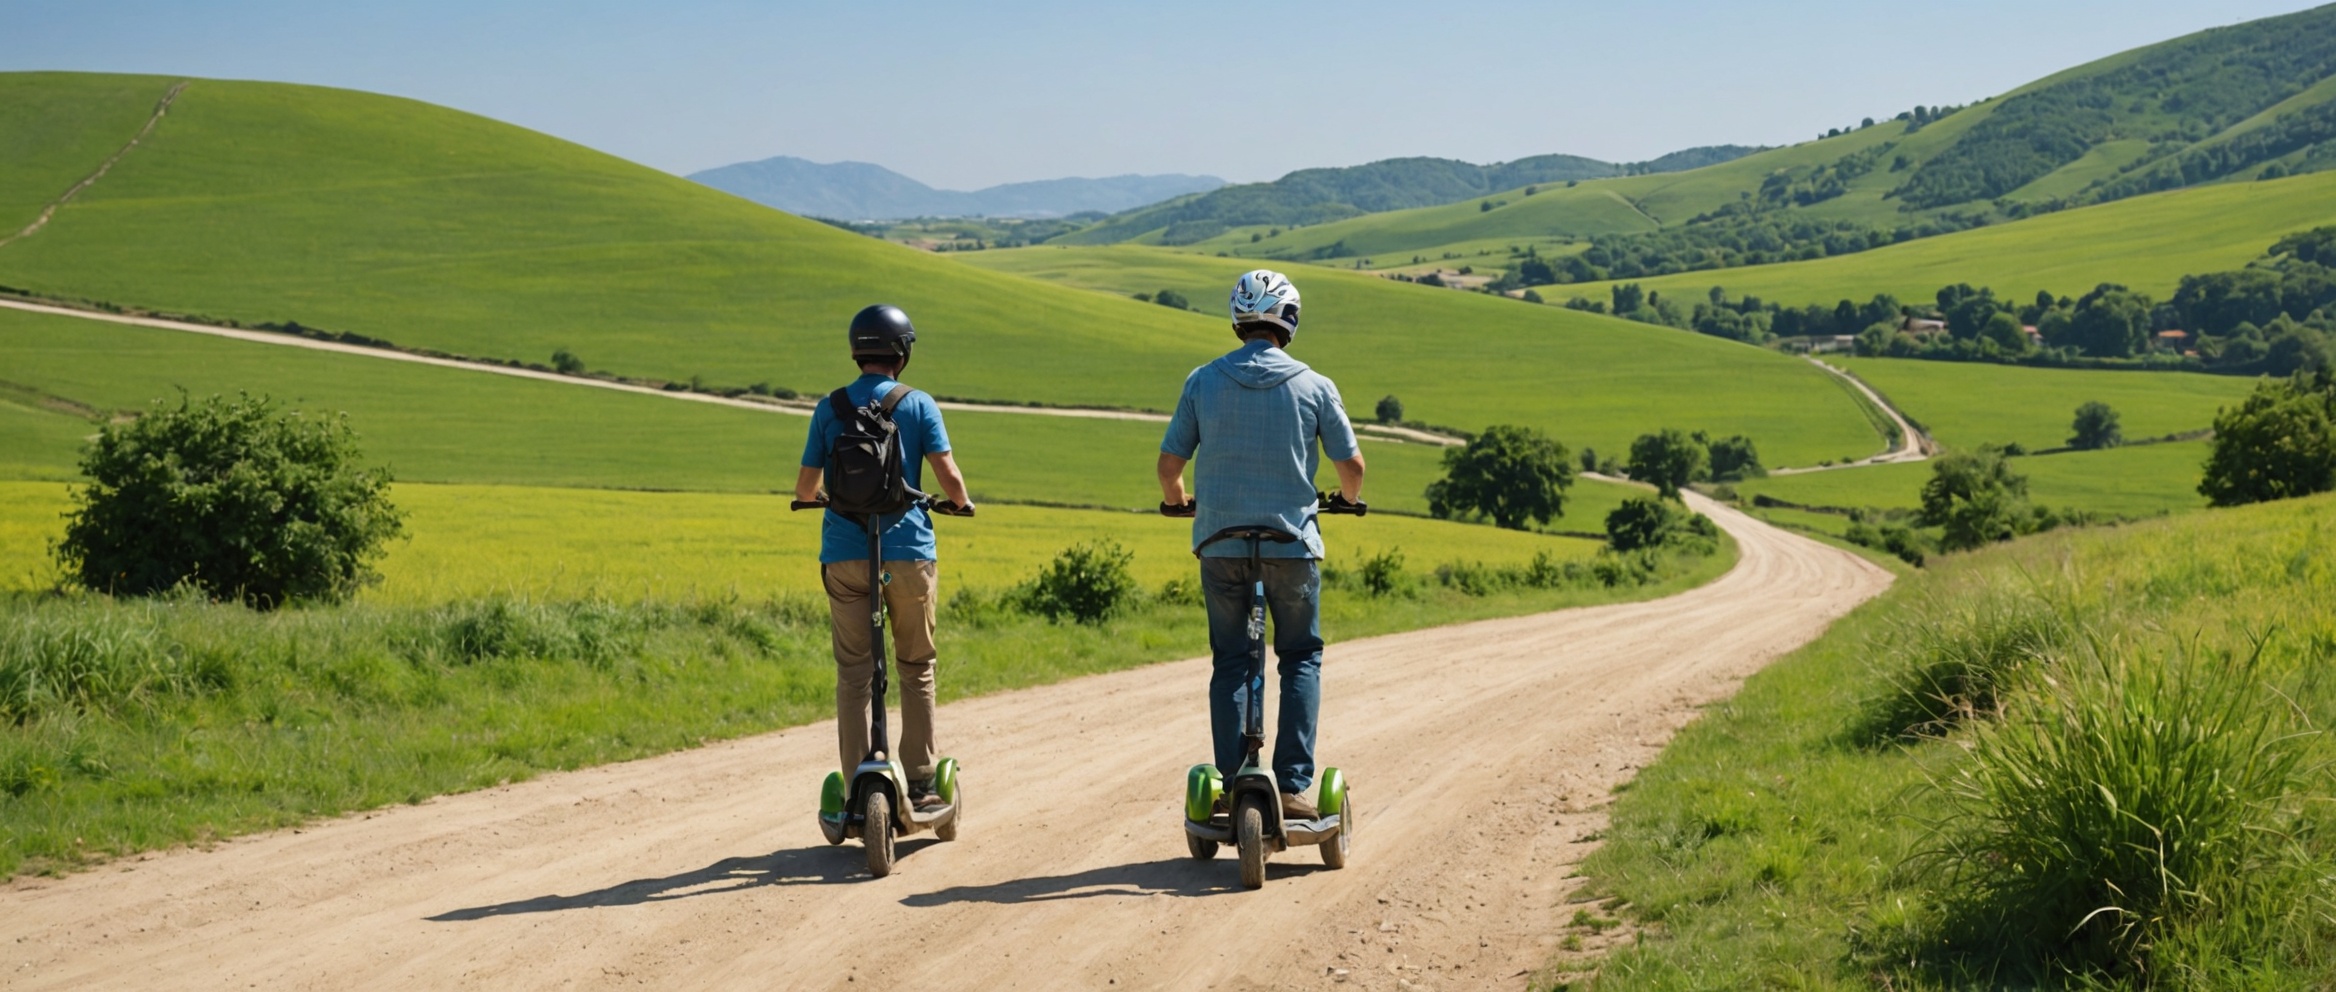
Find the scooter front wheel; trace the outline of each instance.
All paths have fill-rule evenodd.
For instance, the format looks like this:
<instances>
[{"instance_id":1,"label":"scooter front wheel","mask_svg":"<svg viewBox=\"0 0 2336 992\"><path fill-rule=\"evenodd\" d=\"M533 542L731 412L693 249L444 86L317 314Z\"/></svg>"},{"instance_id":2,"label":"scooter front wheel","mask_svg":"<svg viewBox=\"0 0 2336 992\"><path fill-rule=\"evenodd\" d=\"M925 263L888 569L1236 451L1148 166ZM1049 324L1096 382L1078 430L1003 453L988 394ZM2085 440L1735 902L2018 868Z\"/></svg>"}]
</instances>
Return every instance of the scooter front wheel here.
<instances>
[{"instance_id":1,"label":"scooter front wheel","mask_svg":"<svg viewBox=\"0 0 2336 992\"><path fill-rule=\"evenodd\" d=\"M1356 825L1356 812L1351 792L1346 792L1341 807L1339 828L1334 837L1319 844L1319 848L1323 862L1329 869L1343 869L1347 863L1352 834Z\"/></svg>"},{"instance_id":2,"label":"scooter front wheel","mask_svg":"<svg viewBox=\"0 0 2336 992\"><path fill-rule=\"evenodd\" d=\"M866 851L867 866L872 876L879 878L888 876L893 867L895 826L889 797L881 791L874 791L865 800L862 835Z\"/></svg>"},{"instance_id":3,"label":"scooter front wheel","mask_svg":"<svg viewBox=\"0 0 2336 992\"><path fill-rule=\"evenodd\" d=\"M1267 853L1263 812L1254 797L1245 797L1235 810L1236 842L1239 859L1241 884L1247 889L1259 889L1264 884Z\"/></svg>"},{"instance_id":4,"label":"scooter front wheel","mask_svg":"<svg viewBox=\"0 0 2336 992\"><path fill-rule=\"evenodd\" d=\"M965 801L962 782L958 781L952 789L953 796L943 797L949 799L952 807L949 818L935 827L935 837L942 842L952 842L958 839L958 830L965 814Z\"/></svg>"}]
</instances>

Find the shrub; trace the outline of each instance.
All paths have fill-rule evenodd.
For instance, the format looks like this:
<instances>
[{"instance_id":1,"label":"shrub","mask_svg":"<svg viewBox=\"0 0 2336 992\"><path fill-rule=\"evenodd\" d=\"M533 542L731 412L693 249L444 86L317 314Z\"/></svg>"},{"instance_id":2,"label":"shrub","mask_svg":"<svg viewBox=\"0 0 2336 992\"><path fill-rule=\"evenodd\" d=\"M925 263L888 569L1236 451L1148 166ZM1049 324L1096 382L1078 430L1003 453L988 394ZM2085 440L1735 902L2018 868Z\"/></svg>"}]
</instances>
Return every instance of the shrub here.
<instances>
[{"instance_id":1,"label":"shrub","mask_svg":"<svg viewBox=\"0 0 2336 992\"><path fill-rule=\"evenodd\" d=\"M2066 442L2069 447L2081 450L2094 450L2117 446L2123 442L2118 414L2104 402L2092 401L2077 407L2072 425L2072 435Z\"/></svg>"},{"instance_id":2,"label":"shrub","mask_svg":"<svg viewBox=\"0 0 2336 992\"><path fill-rule=\"evenodd\" d=\"M2053 672L2055 688L2016 720L1980 731L1962 765L1939 787L1949 812L1924 860L1938 864L1950 941L2006 963L2147 978L2160 944L2216 916L2245 932L2250 911L2277 915L2294 907L2265 906L2289 865L2306 765L2305 740L2292 732L2291 706L2257 679L2252 657L2131 657L2098 648Z\"/></svg>"},{"instance_id":3,"label":"shrub","mask_svg":"<svg viewBox=\"0 0 2336 992\"><path fill-rule=\"evenodd\" d=\"M1064 550L1034 578L1019 588L1016 598L1022 610L1059 622L1066 618L1079 623L1098 624L1131 606L1141 592L1129 569L1133 555L1113 540L1080 543Z\"/></svg>"},{"instance_id":4,"label":"shrub","mask_svg":"<svg viewBox=\"0 0 2336 992\"><path fill-rule=\"evenodd\" d=\"M1363 560L1359 569L1359 580L1364 591L1373 597L1385 597L1408 589L1408 581L1404 573L1404 556L1400 548L1391 548Z\"/></svg>"},{"instance_id":5,"label":"shrub","mask_svg":"<svg viewBox=\"0 0 2336 992\"><path fill-rule=\"evenodd\" d=\"M1633 497L1626 499L1606 517L1605 524L1609 546L1616 551L1625 552L1657 549L1692 540L1712 540L1717 538L1717 526L1709 519L1665 500Z\"/></svg>"},{"instance_id":6,"label":"shrub","mask_svg":"<svg viewBox=\"0 0 2336 992\"><path fill-rule=\"evenodd\" d=\"M554 370L563 374L577 375L586 372L586 366L582 359L566 348L559 348L552 354L552 366Z\"/></svg>"},{"instance_id":7,"label":"shrub","mask_svg":"<svg viewBox=\"0 0 2336 992\"><path fill-rule=\"evenodd\" d=\"M1375 418L1380 424L1400 424L1404 418L1404 406L1398 397L1391 394L1382 398L1376 403Z\"/></svg>"},{"instance_id":8,"label":"shrub","mask_svg":"<svg viewBox=\"0 0 2336 992\"><path fill-rule=\"evenodd\" d=\"M388 540L402 533L402 517L387 499L390 476L385 469L360 469L356 437L345 416L326 418L276 412L268 399L249 396L191 401L183 395L175 409L159 403L133 422L106 425L84 453L80 468L91 482L77 492L64 537L55 549L68 574L90 589L143 596L188 583L216 596L268 609L298 598L341 599L376 578L370 567Z\"/></svg>"},{"instance_id":9,"label":"shrub","mask_svg":"<svg viewBox=\"0 0 2336 992\"><path fill-rule=\"evenodd\" d=\"M1161 604L1177 606L1203 606L1205 601L1196 578L1189 576L1179 576L1167 580L1154 595L1154 600Z\"/></svg>"},{"instance_id":10,"label":"shrub","mask_svg":"<svg viewBox=\"0 0 2336 992\"><path fill-rule=\"evenodd\" d=\"M2051 520L2027 503L2027 478L2012 470L1999 449L1981 447L1980 451L1951 453L1934 461L1932 477L1923 485L1918 522L1943 529L1939 547L1948 551L1967 550L2043 529Z\"/></svg>"},{"instance_id":11,"label":"shrub","mask_svg":"<svg viewBox=\"0 0 2336 992\"><path fill-rule=\"evenodd\" d=\"M1854 544L1885 551L1916 567L1924 567L1930 548L1929 543L1921 533L1901 523L1889 522L1877 524L1862 519L1853 521L1844 534L1844 539Z\"/></svg>"},{"instance_id":12,"label":"shrub","mask_svg":"<svg viewBox=\"0 0 2336 992\"><path fill-rule=\"evenodd\" d=\"M1534 428L1511 425L1493 425L1461 447L1446 449L1442 457L1445 476L1430 485L1427 491L1431 513L1440 519L1480 512L1505 529L1524 529L1527 519L1544 524L1562 515L1565 495L1576 474L1565 446Z\"/></svg>"},{"instance_id":13,"label":"shrub","mask_svg":"<svg viewBox=\"0 0 2336 992\"><path fill-rule=\"evenodd\" d=\"M2215 431L2199 492L2217 506L2230 506L2306 495L2336 488L2336 377L2326 373L2260 383L2238 408L2219 410L2214 423Z\"/></svg>"},{"instance_id":14,"label":"shrub","mask_svg":"<svg viewBox=\"0 0 2336 992\"><path fill-rule=\"evenodd\" d=\"M1767 475L1752 439L1743 435L1735 435L1724 438L1708 440L1707 445L1709 478L1716 481L1729 482L1763 477ZM1697 441L1706 441L1698 432Z\"/></svg>"},{"instance_id":15,"label":"shrub","mask_svg":"<svg viewBox=\"0 0 2336 992\"><path fill-rule=\"evenodd\" d=\"M1153 295L1152 300L1156 304L1174 309L1183 310L1190 309L1188 300L1180 293L1172 289L1163 289Z\"/></svg>"}]
</instances>

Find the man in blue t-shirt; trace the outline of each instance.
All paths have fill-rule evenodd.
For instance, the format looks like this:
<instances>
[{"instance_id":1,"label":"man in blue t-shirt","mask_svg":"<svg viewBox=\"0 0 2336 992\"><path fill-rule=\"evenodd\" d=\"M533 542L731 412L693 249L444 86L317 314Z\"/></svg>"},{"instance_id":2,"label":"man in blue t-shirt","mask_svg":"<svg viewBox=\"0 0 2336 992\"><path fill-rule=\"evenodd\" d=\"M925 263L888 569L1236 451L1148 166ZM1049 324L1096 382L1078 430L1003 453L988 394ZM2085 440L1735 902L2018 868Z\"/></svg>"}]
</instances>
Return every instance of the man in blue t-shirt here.
<instances>
[{"instance_id":1,"label":"man in blue t-shirt","mask_svg":"<svg viewBox=\"0 0 2336 992\"><path fill-rule=\"evenodd\" d=\"M928 510L914 506L904 512L880 516L884 602L888 610L901 692L902 727L895 756L911 780L911 802L920 809L942 804L932 786L936 748L934 742L937 579L937 548ZM833 651L837 664L837 727L841 769L849 776L868 750L874 646L871 642L867 535L863 523L829 508L824 514L820 560L824 587L830 600ZM906 387L895 379L908 365L915 334L906 314L896 307L880 305L861 310L850 327L852 358L863 374L844 388L853 406L864 406ZM909 488L921 490L921 469L929 464L946 498L961 508L973 506L951 450L938 405L927 393L915 392L892 408L892 417L899 430L902 470ZM819 499L828 456L844 428L824 401L813 412L796 485L797 500Z\"/></svg>"},{"instance_id":2,"label":"man in blue t-shirt","mask_svg":"<svg viewBox=\"0 0 2336 992\"><path fill-rule=\"evenodd\" d=\"M1302 795L1315 777L1314 743L1320 697L1319 561L1325 553L1316 520L1318 452L1331 458L1344 500L1360 502L1365 463L1335 384L1285 352L1298 326L1299 294L1283 274L1260 269L1242 276L1231 295L1231 317L1242 346L1189 374L1162 443L1156 467L1166 513L1192 515L1214 666L1208 694L1216 766L1230 776L1243 757L1240 704L1247 693L1250 667L1248 605L1255 574L1246 542L1224 541L1201 548L1200 543L1228 527L1274 527L1301 539L1287 544L1260 542L1262 578L1273 628L1281 691L1272 765L1286 816L1311 820L1317 811ZM1191 462L1198 502L1188 496L1182 473Z\"/></svg>"}]
</instances>

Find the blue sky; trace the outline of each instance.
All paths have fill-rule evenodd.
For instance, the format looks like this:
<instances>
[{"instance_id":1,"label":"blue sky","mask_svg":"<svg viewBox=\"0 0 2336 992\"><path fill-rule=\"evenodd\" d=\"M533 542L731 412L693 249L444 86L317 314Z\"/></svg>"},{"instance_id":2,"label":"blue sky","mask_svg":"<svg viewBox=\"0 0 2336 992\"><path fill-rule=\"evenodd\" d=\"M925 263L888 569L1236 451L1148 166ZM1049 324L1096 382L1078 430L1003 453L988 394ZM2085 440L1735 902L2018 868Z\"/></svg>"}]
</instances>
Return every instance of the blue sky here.
<instances>
[{"instance_id":1,"label":"blue sky","mask_svg":"<svg viewBox=\"0 0 2336 992\"><path fill-rule=\"evenodd\" d=\"M1189 171L1253 182L1298 168L1421 154L1490 162L1555 151L1630 161L1701 143L1781 144L1920 104L1964 103L2099 56L2196 30L2313 6L2298 0L1985 0L1896 2L1659 0L1645 2L1299 3L756 3L680 0L649 4L410 0L375 4L225 0L210 3L0 0L0 69L127 71L316 83L410 96L514 122L677 173L779 154L876 162L946 189L1072 175Z\"/></svg>"}]
</instances>

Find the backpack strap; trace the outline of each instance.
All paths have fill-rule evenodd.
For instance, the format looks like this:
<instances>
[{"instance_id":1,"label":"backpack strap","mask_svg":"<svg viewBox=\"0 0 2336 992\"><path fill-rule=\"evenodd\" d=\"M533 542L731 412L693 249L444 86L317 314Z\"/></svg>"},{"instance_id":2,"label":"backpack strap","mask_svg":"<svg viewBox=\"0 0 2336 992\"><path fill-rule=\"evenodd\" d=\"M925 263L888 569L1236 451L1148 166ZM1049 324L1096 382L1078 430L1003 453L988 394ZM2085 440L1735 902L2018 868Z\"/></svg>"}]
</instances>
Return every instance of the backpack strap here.
<instances>
[{"instance_id":1,"label":"backpack strap","mask_svg":"<svg viewBox=\"0 0 2336 992\"><path fill-rule=\"evenodd\" d=\"M885 398L881 402L880 408L887 416L891 415L895 407L916 391L912 388L896 382L895 388L886 394Z\"/></svg>"},{"instance_id":2,"label":"backpack strap","mask_svg":"<svg viewBox=\"0 0 2336 992\"><path fill-rule=\"evenodd\" d=\"M849 424L854 409L851 403L846 388L839 388L828 396L832 414L839 424Z\"/></svg>"}]
</instances>

